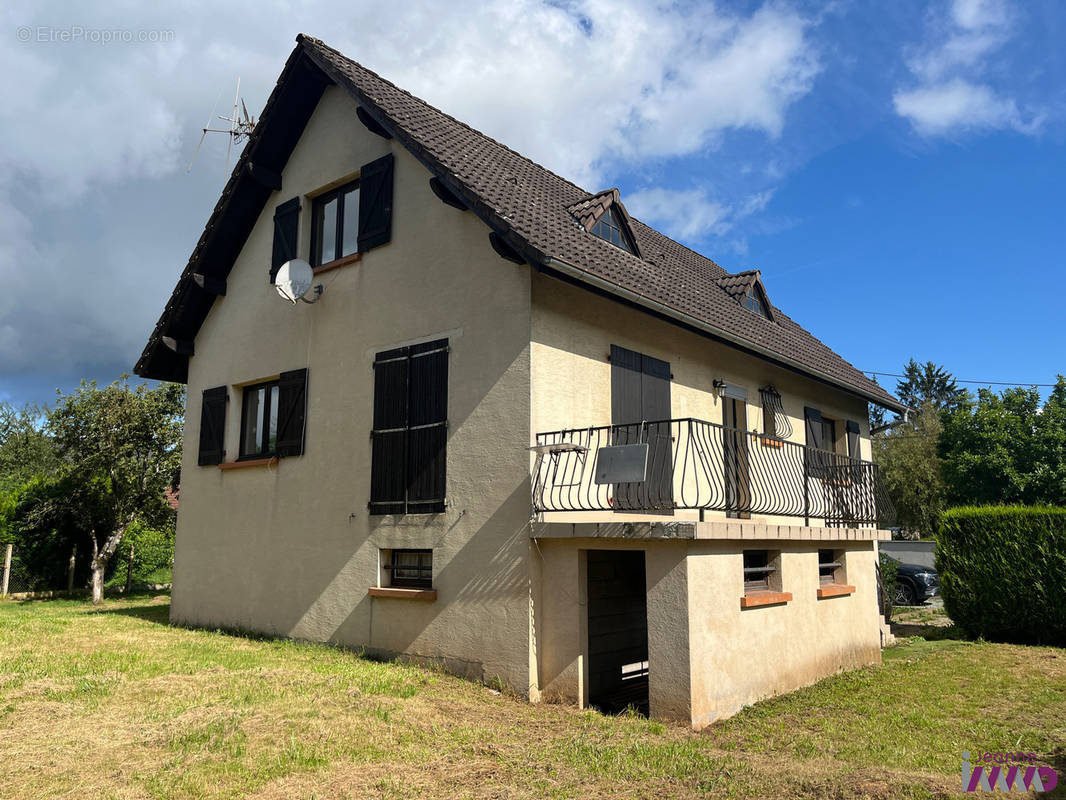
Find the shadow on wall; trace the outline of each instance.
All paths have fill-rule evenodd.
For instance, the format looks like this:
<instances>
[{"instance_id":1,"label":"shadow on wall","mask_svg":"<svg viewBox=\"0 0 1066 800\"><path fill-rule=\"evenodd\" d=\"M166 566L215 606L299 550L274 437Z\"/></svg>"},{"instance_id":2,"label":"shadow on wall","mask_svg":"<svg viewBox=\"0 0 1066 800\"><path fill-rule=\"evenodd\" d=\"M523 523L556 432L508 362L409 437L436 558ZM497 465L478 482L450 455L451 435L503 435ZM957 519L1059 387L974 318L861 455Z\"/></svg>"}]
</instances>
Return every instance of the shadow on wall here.
<instances>
[{"instance_id":1,"label":"shadow on wall","mask_svg":"<svg viewBox=\"0 0 1066 800\"><path fill-rule=\"evenodd\" d=\"M361 596L349 614L334 630L329 640L347 644L363 643L371 654L405 654L442 661L449 670L478 680L486 678L484 661L471 658L472 653L494 653L500 662L524 664L527 658L528 592L529 575L525 564L529 545L529 487L522 482L434 576L434 586L439 593L437 602L372 598L365 593L368 586L353 587ZM442 530L438 536L445 539L448 530ZM428 629L435 627L439 628L426 637ZM368 540L360 546L374 547Z\"/></svg>"}]
</instances>

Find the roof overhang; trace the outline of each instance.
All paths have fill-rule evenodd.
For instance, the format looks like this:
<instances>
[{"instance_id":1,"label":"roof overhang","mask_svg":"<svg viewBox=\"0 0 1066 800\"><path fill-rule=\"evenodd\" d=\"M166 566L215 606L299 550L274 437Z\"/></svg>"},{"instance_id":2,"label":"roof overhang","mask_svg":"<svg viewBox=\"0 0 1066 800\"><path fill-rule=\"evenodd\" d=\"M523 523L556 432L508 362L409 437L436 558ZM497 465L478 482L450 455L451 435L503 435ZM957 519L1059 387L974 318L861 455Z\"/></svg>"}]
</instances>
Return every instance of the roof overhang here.
<instances>
[{"instance_id":1,"label":"roof overhang","mask_svg":"<svg viewBox=\"0 0 1066 800\"><path fill-rule=\"evenodd\" d=\"M182 274L133 371L140 377L186 383L188 374L189 348L173 348L173 342L192 342L217 297L224 293L225 279L272 193L277 190L284 166L329 81L298 46L290 56L252 134L229 179Z\"/></svg>"},{"instance_id":2,"label":"roof overhang","mask_svg":"<svg viewBox=\"0 0 1066 800\"><path fill-rule=\"evenodd\" d=\"M722 342L901 414L906 407L886 394L881 397L735 335L708 322L606 280L538 249L385 112L374 100L335 69L301 34L261 115L260 121L242 154L134 371L141 377L180 382L187 382L189 356L167 346L164 340L192 342L216 298L218 281L224 281L274 189L255 172L279 176L327 85L334 84L344 89L375 124L405 147L447 190L466 205L504 242L534 268L558 274Z\"/></svg>"}]
</instances>

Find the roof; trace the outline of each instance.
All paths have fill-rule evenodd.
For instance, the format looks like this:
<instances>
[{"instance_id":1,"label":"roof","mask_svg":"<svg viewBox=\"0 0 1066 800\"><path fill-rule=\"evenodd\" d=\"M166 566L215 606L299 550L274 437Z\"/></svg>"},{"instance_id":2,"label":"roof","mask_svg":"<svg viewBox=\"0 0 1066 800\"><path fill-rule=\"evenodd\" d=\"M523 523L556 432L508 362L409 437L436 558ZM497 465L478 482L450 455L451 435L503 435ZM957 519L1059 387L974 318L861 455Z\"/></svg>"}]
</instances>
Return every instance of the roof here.
<instances>
[{"instance_id":1,"label":"roof","mask_svg":"<svg viewBox=\"0 0 1066 800\"><path fill-rule=\"evenodd\" d=\"M624 212L616 190L591 193L419 99L314 38L301 34L279 81L204 233L226 226L224 202L254 190L248 164L263 160L257 153L275 138L295 141L309 115L274 114L274 106L291 105L287 84L305 80L309 64L349 93L375 122L402 144L496 233L534 267L615 294L630 302L820 380L850 390L863 398L895 410L903 410L901 403L774 306L774 322L743 308L719 282L732 275L712 261L624 213L641 258L588 233L579 220L596 218L615 201ZM163 336L192 339L199 324L194 313L182 326L173 296L135 369L138 375L174 380L157 367ZM237 252L227 261L194 254L175 292L205 263L227 273ZM227 230L229 240L242 231ZM280 173L282 166L265 165Z\"/></svg>"}]
</instances>

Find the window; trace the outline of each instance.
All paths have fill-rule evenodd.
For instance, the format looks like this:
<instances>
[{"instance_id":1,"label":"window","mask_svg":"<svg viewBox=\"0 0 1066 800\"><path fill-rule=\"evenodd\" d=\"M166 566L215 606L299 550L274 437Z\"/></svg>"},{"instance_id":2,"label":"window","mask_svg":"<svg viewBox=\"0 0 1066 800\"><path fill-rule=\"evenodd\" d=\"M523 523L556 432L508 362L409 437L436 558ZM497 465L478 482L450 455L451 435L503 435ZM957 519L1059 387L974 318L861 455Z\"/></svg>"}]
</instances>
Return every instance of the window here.
<instances>
[{"instance_id":1,"label":"window","mask_svg":"<svg viewBox=\"0 0 1066 800\"><path fill-rule=\"evenodd\" d=\"M358 180L352 182L314 198L312 205L312 233L311 262L312 266L319 266L358 252L359 204L360 189Z\"/></svg>"},{"instance_id":2,"label":"window","mask_svg":"<svg viewBox=\"0 0 1066 800\"><path fill-rule=\"evenodd\" d=\"M823 417L822 420L822 449L831 452L835 452L836 448L836 427L835 420Z\"/></svg>"},{"instance_id":3,"label":"window","mask_svg":"<svg viewBox=\"0 0 1066 800\"><path fill-rule=\"evenodd\" d=\"M819 581L821 584L834 583L841 583L844 581L838 580L838 571L842 569L842 563L838 556L838 553L832 549L819 549L818 554Z\"/></svg>"},{"instance_id":4,"label":"window","mask_svg":"<svg viewBox=\"0 0 1066 800\"><path fill-rule=\"evenodd\" d=\"M760 302L753 289L749 289L744 299L743 303L744 307L763 316L762 304Z\"/></svg>"},{"instance_id":5,"label":"window","mask_svg":"<svg viewBox=\"0 0 1066 800\"><path fill-rule=\"evenodd\" d=\"M744 550L743 557L744 589L745 593L757 591L769 591L771 577L776 571L776 567L772 565L769 550Z\"/></svg>"},{"instance_id":6,"label":"window","mask_svg":"<svg viewBox=\"0 0 1066 800\"><path fill-rule=\"evenodd\" d=\"M275 380L246 387L243 392L240 449L240 458L260 458L272 456L276 453L277 440L279 397L279 382Z\"/></svg>"},{"instance_id":7,"label":"window","mask_svg":"<svg viewBox=\"0 0 1066 800\"><path fill-rule=\"evenodd\" d=\"M848 456L853 459L861 459L860 442L860 431L859 424L851 419L846 422L846 432Z\"/></svg>"},{"instance_id":8,"label":"window","mask_svg":"<svg viewBox=\"0 0 1066 800\"><path fill-rule=\"evenodd\" d=\"M611 208L608 208L591 229L591 233L632 254L633 249L615 217Z\"/></svg>"},{"instance_id":9,"label":"window","mask_svg":"<svg viewBox=\"0 0 1066 800\"><path fill-rule=\"evenodd\" d=\"M396 587L419 588L432 588L432 550L426 549L393 549L391 555L390 562L386 567L390 574L390 585Z\"/></svg>"},{"instance_id":10,"label":"window","mask_svg":"<svg viewBox=\"0 0 1066 800\"><path fill-rule=\"evenodd\" d=\"M372 436L371 486L369 508L372 514L439 513L445 509L447 415L448 343L446 339L380 352L375 360L374 418Z\"/></svg>"}]
</instances>

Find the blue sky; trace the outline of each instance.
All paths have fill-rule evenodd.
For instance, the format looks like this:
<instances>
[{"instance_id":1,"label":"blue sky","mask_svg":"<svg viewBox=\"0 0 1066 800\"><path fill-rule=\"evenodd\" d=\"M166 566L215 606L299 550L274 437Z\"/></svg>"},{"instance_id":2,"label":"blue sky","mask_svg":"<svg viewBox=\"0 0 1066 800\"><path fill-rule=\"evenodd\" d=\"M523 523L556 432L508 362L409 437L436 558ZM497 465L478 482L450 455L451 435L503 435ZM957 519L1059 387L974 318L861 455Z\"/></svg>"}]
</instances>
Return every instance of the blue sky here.
<instances>
[{"instance_id":1,"label":"blue sky","mask_svg":"<svg viewBox=\"0 0 1066 800\"><path fill-rule=\"evenodd\" d=\"M0 11L0 67L14 76L0 120L0 400L46 402L84 377L108 381L131 369L222 188L225 158L222 136L206 144L190 174L185 169L216 96L230 94L237 75L252 114L262 107L299 30L319 37L393 81L593 191L617 185L630 212L735 271L760 268L772 301L861 369L897 372L909 357L940 362L960 378L1049 383L1066 370L1063 298L1066 277L1066 6L1056 0L944 0L926 3L805 2L658 3L641 0L479 3L456 15L454 5L420 0L383 11L379 3L329 1L309 10L269 4L184 5L180 12L119 1L86 9L55 1Z\"/></svg>"}]
</instances>

